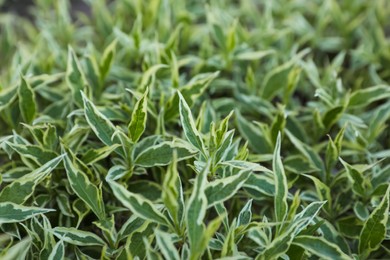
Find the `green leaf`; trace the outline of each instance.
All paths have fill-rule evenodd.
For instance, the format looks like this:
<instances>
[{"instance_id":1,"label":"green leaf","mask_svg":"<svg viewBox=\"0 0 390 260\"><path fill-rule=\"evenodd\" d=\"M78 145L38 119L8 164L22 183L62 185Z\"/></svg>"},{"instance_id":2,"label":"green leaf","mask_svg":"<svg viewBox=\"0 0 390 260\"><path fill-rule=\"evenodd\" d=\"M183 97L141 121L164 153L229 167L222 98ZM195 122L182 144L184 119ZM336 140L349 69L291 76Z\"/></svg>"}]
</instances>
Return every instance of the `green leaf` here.
<instances>
[{"instance_id":1,"label":"green leaf","mask_svg":"<svg viewBox=\"0 0 390 260\"><path fill-rule=\"evenodd\" d=\"M196 76L184 87L180 88L180 92L184 98L190 108L192 107L197 99L207 88L214 79L218 77L219 71L214 73L206 73L200 74ZM179 104L180 100L178 92L175 92L166 105L165 110L164 117L166 121L169 121L175 117L179 112L177 108Z\"/></svg>"},{"instance_id":2,"label":"green leaf","mask_svg":"<svg viewBox=\"0 0 390 260\"><path fill-rule=\"evenodd\" d=\"M0 202L0 224L7 223L18 223L24 221L33 217L37 215L46 213L48 212L55 211L54 209L50 209L34 207L29 207L20 205L10 202Z\"/></svg>"},{"instance_id":3,"label":"green leaf","mask_svg":"<svg viewBox=\"0 0 390 260\"><path fill-rule=\"evenodd\" d=\"M113 181L109 181L109 184L116 198L126 207L130 209L133 213L146 220L149 220L166 226L168 225L168 221L164 215L160 212L152 202L137 194L131 192L126 189L121 185Z\"/></svg>"},{"instance_id":4,"label":"green leaf","mask_svg":"<svg viewBox=\"0 0 390 260\"><path fill-rule=\"evenodd\" d=\"M291 132L286 129L285 128L285 132L291 141L294 145L307 159L314 168L316 168L321 171L321 178L323 179L325 178L324 173L325 173L325 169L321 158L316 152L313 148L304 143L293 135Z\"/></svg>"},{"instance_id":5,"label":"green leaf","mask_svg":"<svg viewBox=\"0 0 390 260\"><path fill-rule=\"evenodd\" d=\"M64 164L69 182L70 186L77 196L86 203L99 219L105 219L105 212L104 203L102 198L102 194L101 190L91 183L86 174L81 171L77 166L75 162L75 157L69 149L65 149L66 153L64 160Z\"/></svg>"},{"instance_id":6,"label":"green leaf","mask_svg":"<svg viewBox=\"0 0 390 260\"><path fill-rule=\"evenodd\" d=\"M271 153L272 149L271 143L269 139L266 137L264 132L260 127L256 126L245 119L238 110L235 111L236 119L236 124L239 131L244 139L248 141L250 148L257 153L262 154Z\"/></svg>"},{"instance_id":7,"label":"green leaf","mask_svg":"<svg viewBox=\"0 0 390 260\"><path fill-rule=\"evenodd\" d=\"M156 229L155 232L157 245L158 245L165 259L179 260L180 258L178 253L175 247L174 243L170 234Z\"/></svg>"},{"instance_id":8,"label":"green leaf","mask_svg":"<svg viewBox=\"0 0 390 260\"><path fill-rule=\"evenodd\" d=\"M35 99L35 95L34 91L30 85L22 75L21 80L18 90L19 106L23 120L27 123L30 124L33 120L35 117L37 111L37 107Z\"/></svg>"},{"instance_id":9,"label":"green leaf","mask_svg":"<svg viewBox=\"0 0 390 260\"><path fill-rule=\"evenodd\" d=\"M114 41L110 43L104 51L100 66L100 71L101 81L105 81L104 80L107 76L112 66L114 60L116 49L117 39L114 40Z\"/></svg>"},{"instance_id":10,"label":"green leaf","mask_svg":"<svg viewBox=\"0 0 390 260\"><path fill-rule=\"evenodd\" d=\"M132 115L131 121L128 127L129 135L130 138L132 142L136 143L144 132L146 126L147 114L147 101L148 89L147 89L142 97L137 102L134 108Z\"/></svg>"},{"instance_id":11,"label":"green leaf","mask_svg":"<svg viewBox=\"0 0 390 260\"><path fill-rule=\"evenodd\" d=\"M238 173L234 175L208 183L204 191L207 198L208 203L208 207L211 207L218 203L220 203L230 198L235 195L245 182L248 178L252 172L249 170L243 170Z\"/></svg>"},{"instance_id":12,"label":"green leaf","mask_svg":"<svg viewBox=\"0 0 390 260\"><path fill-rule=\"evenodd\" d=\"M137 156L134 161L135 164L140 166L147 167L151 167L167 165L171 162L173 155L173 151L176 150L178 155L178 160L183 160L192 157L194 154L194 150L190 147L186 147L178 143L168 142L162 142L160 144L148 147Z\"/></svg>"},{"instance_id":13,"label":"green leaf","mask_svg":"<svg viewBox=\"0 0 390 260\"><path fill-rule=\"evenodd\" d=\"M362 231L361 229L359 244L359 253L364 256L362 258L368 257L369 253L378 249L386 236L386 227L388 219L389 213L389 204L390 184L381 202L370 215L364 224Z\"/></svg>"},{"instance_id":14,"label":"green leaf","mask_svg":"<svg viewBox=\"0 0 390 260\"><path fill-rule=\"evenodd\" d=\"M262 253L258 255L257 259L265 259L263 260L272 259L276 259L282 255L287 252L294 238L304 229L309 225L316 216L321 208L325 202L313 202L302 211L295 216L286 230L285 230L274 239L273 239L271 243L267 245L265 249Z\"/></svg>"},{"instance_id":15,"label":"green leaf","mask_svg":"<svg viewBox=\"0 0 390 260\"><path fill-rule=\"evenodd\" d=\"M366 106L373 102L390 97L390 91L389 86L381 85L377 86L375 86L368 88L362 89L356 90L358 91L353 92L349 100L348 107L361 107Z\"/></svg>"},{"instance_id":16,"label":"green leaf","mask_svg":"<svg viewBox=\"0 0 390 260\"><path fill-rule=\"evenodd\" d=\"M16 87L5 88L7 89L2 89L0 92L0 111L1 111L11 105L13 101L17 98L18 94L19 87L15 86Z\"/></svg>"},{"instance_id":17,"label":"green leaf","mask_svg":"<svg viewBox=\"0 0 390 260\"><path fill-rule=\"evenodd\" d=\"M169 213L172 218L175 225L180 226L182 221L182 216L180 216L180 211L183 211L184 206L184 202L182 186L179 174L177 168L177 155L178 154L174 153L172 161L168 167L166 174L164 178L162 193L162 199L169 212Z\"/></svg>"},{"instance_id":18,"label":"green leaf","mask_svg":"<svg viewBox=\"0 0 390 260\"><path fill-rule=\"evenodd\" d=\"M184 133L188 141L202 153L204 154L205 150L202 138L196 127L191 111L187 103L184 98L180 92L178 92L179 98L180 98L179 107L180 118Z\"/></svg>"},{"instance_id":19,"label":"green leaf","mask_svg":"<svg viewBox=\"0 0 390 260\"><path fill-rule=\"evenodd\" d=\"M66 82L72 93L73 97L73 101L80 107L81 107L83 103L82 100L81 92L85 90L87 83L80 64L73 49L69 46L68 49L68 59L66 75Z\"/></svg>"},{"instance_id":20,"label":"green leaf","mask_svg":"<svg viewBox=\"0 0 390 260\"><path fill-rule=\"evenodd\" d=\"M209 172L209 162L197 176L194 185L194 187L187 205L186 220L188 236L190 245L190 249L191 259L196 259L203 254L202 242L205 232L205 226L203 222L204 218L206 214L207 204L207 198L205 194L205 189L207 176Z\"/></svg>"},{"instance_id":21,"label":"green leaf","mask_svg":"<svg viewBox=\"0 0 390 260\"><path fill-rule=\"evenodd\" d=\"M247 225L251 222L252 216L252 210L251 212L252 203L253 199L249 200L241 210L239 214L238 219L237 226L242 226Z\"/></svg>"},{"instance_id":22,"label":"green leaf","mask_svg":"<svg viewBox=\"0 0 390 260\"><path fill-rule=\"evenodd\" d=\"M15 180L10 184L3 188L0 194L0 202L11 202L19 204L23 204L29 197L33 195L36 186L56 168L63 158L63 156L59 156L48 162L39 168L32 171L32 172L25 175Z\"/></svg>"},{"instance_id":23,"label":"green leaf","mask_svg":"<svg viewBox=\"0 0 390 260\"><path fill-rule=\"evenodd\" d=\"M57 157L57 154L51 151L45 149L40 146L34 145L25 145L14 143L7 142L5 143L9 146L21 156L27 158L31 159L37 163L38 165L42 165L51 160L52 160Z\"/></svg>"},{"instance_id":24,"label":"green leaf","mask_svg":"<svg viewBox=\"0 0 390 260\"><path fill-rule=\"evenodd\" d=\"M285 220L287 213L288 206L287 203L287 199L288 191L286 174L285 174L283 166L280 155L281 141L281 135L279 132L277 139L273 159L273 170L275 177L275 192L276 192L274 201L276 221L282 222Z\"/></svg>"},{"instance_id":25,"label":"green leaf","mask_svg":"<svg viewBox=\"0 0 390 260\"><path fill-rule=\"evenodd\" d=\"M273 50L266 50L264 51L252 51L244 52L240 53L235 56L235 59L240 60L246 60L250 61L255 60L259 60L266 56L271 55L269 54L273 54L276 52Z\"/></svg>"},{"instance_id":26,"label":"green leaf","mask_svg":"<svg viewBox=\"0 0 390 260\"><path fill-rule=\"evenodd\" d=\"M98 138L105 144L109 146L116 144L120 144L120 140L115 134L117 130L113 124L100 112L98 110L95 106L86 96L82 91L81 93L84 105L84 110L85 116L89 125ZM117 150L122 156L124 151L117 149Z\"/></svg>"},{"instance_id":27,"label":"green leaf","mask_svg":"<svg viewBox=\"0 0 390 260\"><path fill-rule=\"evenodd\" d=\"M105 243L100 237L93 233L76 229L77 228L60 227L56 227L50 231L58 238L66 242L74 245L83 246L103 246L106 244Z\"/></svg>"},{"instance_id":28,"label":"green leaf","mask_svg":"<svg viewBox=\"0 0 390 260\"><path fill-rule=\"evenodd\" d=\"M335 260L333 259L347 260L352 258L347 255L335 244L328 241L323 238L319 237L307 236L298 236L293 240L293 244L299 246L322 259Z\"/></svg>"},{"instance_id":29,"label":"green leaf","mask_svg":"<svg viewBox=\"0 0 390 260\"><path fill-rule=\"evenodd\" d=\"M339 159L341 163L342 163L346 170L348 177L348 178L352 184L352 187L353 191L361 196L365 196L366 190L364 184L364 178L363 173L346 162L340 158Z\"/></svg>"},{"instance_id":30,"label":"green leaf","mask_svg":"<svg viewBox=\"0 0 390 260\"><path fill-rule=\"evenodd\" d=\"M50 254L48 260L52 260L63 259L65 254L65 250L63 241L61 240L59 241L58 241Z\"/></svg>"}]
</instances>

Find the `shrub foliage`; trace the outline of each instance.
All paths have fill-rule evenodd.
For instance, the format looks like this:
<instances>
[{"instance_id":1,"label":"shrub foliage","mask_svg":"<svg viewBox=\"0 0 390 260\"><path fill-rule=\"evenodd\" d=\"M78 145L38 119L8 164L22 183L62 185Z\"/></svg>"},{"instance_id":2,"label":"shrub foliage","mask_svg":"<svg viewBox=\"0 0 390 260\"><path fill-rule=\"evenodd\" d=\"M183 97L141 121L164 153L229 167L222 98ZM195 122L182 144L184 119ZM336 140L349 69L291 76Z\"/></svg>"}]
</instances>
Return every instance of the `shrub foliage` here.
<instances>
[{"instance_id":1,"label":"shrub foliage","mask_svg":"<svg viewBox=\"0 0 390 260\"><path fill-rule=\"evenodd\" d=\"M83 11L73 9L75 2L64 0L36 0L27 19L3 11L0 18L0 259L9 259L354 259L387 258L390 254L389 194L390 166L390 142L387 126L390 115L390 19L390 3L384 0L372 1L312 1L290 0L261 1L95 0L85 0L87 8Z\"/></svg>"}]
</instances>

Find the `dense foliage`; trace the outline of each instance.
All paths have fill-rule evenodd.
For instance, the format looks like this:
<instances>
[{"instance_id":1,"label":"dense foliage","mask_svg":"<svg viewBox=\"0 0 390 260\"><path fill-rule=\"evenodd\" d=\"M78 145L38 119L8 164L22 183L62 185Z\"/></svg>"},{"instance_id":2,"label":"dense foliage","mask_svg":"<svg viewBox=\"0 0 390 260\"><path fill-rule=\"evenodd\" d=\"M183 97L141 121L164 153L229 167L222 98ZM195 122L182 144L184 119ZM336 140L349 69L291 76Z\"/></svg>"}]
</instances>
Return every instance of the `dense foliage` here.
<instances>
[{"instance_id":1,"label":"dense foliage","mask_svg":"<svg viewBox=\"0 0 390 260\"><path fill-rule=\"evenodd\" d=\"M0 259L207 259L377 259L390 257L389 185L390 175L390 136L387 128L390 116L390 3L385 0L324 1L284 0L205 1L153 0L85 0L84 8L75 10L68 0L36 0L26 19L5 11L0 16Z\"/></svg>"}]
</instances>

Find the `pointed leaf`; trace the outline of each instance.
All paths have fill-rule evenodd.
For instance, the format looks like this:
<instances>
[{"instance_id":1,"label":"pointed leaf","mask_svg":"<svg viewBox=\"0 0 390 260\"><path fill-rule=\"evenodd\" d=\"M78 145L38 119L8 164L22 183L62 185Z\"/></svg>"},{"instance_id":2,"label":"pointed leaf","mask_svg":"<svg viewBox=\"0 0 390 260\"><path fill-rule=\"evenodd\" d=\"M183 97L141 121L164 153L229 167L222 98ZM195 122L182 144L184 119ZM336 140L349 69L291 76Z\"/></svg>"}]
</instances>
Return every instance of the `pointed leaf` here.
<instances>
[{"instance_id":1,"label":"pointed leaf","mask_svg":"<svg viewBox=\"0 0 390 260\"><path fill-rule=\"evenodd\" d=\"M142 98L139 99L135 105L132 115L131 121L128 127L129 135L130 138L132 142L136 143L139 139L145 130L147 117L147 101L148 89L147 89L142 97Z\"/></svg>"},{"instance_id":2,"label":"pointed leaf","mask_svg":"<svg viewBox=\"0 0 390 260\"><path fill-rule=\"evenodd\" d=\"M28 83L24 77L21 77L21 84L19 85L18 92L19 102L19 106L23 120L28 124L32 122L35 117L37 108L35 100L35 94L32 88L29 83Z\"/></svg>"}]
</instances>

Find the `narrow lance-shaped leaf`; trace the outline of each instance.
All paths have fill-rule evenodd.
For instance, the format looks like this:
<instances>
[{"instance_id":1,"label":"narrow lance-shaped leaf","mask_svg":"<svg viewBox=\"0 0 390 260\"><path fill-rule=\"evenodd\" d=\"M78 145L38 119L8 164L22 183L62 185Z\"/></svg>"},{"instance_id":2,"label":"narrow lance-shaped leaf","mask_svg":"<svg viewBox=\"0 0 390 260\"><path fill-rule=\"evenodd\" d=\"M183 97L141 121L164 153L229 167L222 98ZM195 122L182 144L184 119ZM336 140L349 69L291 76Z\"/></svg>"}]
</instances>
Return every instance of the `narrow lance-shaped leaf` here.
<instances>
[{"instance_id":1,"label":"narrow lance-shaped leaf","mask_svg":"<svg viewBox=\"0 0 390 260\"><path fill-rule=\"evenodd\" d=\"M287 212L287 198L288 192L287 179L284 170L280 155L281 141L281 135L279 132L277 139L274 153L273 162L273 170L275 177L275 198L274 202L275 206L275 211L276 221L283 222L286 216Z\"/></svg>"},{"instance_id":2,"label":"narrow lance-shaped leaf","mask_svg":"<svg viewBox=\"0 0 390 260\"><path fill-rule=\"evenodd\" d=\"M299 236L293 240L293 244L299 246L322 259L332 260L336 259L345 260L352 259L347 255L335 244L330 242L325 239L320 237L308 236Z\"/></svg>"},{"instance_id":3,"label":"narrow lance-shaped leaf","mask_svg":"<svg viewBox=\"0 0 390 260\"><path fill-rule=\"evenodd\" d=\"M162 194L162 199L170 214L172 218L175 225L179 225L179 196L178 183L181 187L181 183L178 171L177 170L177 153L174 152L173 159L171 163L168 167L164 180Z\"/></svg>"},{"instance_id":4,"label":"narrow lance-shaped leaf","mask_svg":"<svg viewBox=\"0 0 390 260\"><path fill-rule=\"evenodd\" d=\"M64 148L66 152L64 160L64 164L69 182L71 188L81 200L83 200L99 219L105 219L105 212L104 205L101 192L93 183L91 183L86 174L81 171L75 164L75 158L72 152L68 149Z\"/></svg>"},{"instance_id":5,"label":"narrow lance-shaped leaf","mask_svg":"<svg viewBox=\"0 0 390 260\"><path fill-rule=\"evenodd\" d=\"M204 153L204 145L200 134L196 128L196 126L190 109L184 98L181 94L182 93L178 92L179 98L180 98L179 107L180 118L184 133L188 141L197 148L198 148L200 152Z\"/></svg>"},{"instance_id":6,"label":"narrow lance-shaped leaf","mask_svg":"<svg viewBox=\"0 0 390 260\"><path fill-rule=\"evenodd\" d=\"M105 81L104 80L107 76L112 66L114 60L116 48L117 40L115 39L104 51L102 59L100 66L100 71L101 81Z\"/></svg>"},{"instance_id":7,"label":"narrow lance-shaped leaf","mask_svg":"<svg viewBox=\"0 0 390 260\"><path fill-rule=\"evenodd\" d=\"M22 75L21 80L18 90L19 106L23 120L28 124L32 122L35 117L37 108L35 100L35 95L34 91L30 85Z\"/></svg>"},{"instance_id":8,"label":"narrow lance-shaped leaf","mask_svg":"<svg viewBox=\"0 0 390 260\"><path fill-rule=\"evenodd\" d=\"M236 194L236 193L242 186L248 178L251 173L251 170L241 170L238 174L221 179L208 183L204 191L207 198L208 204L208 208L216 204L224 201L230 198Z\"/></svg>"},{"instance_id":9,"label":"narrow lance-shaped leaf","mask_svg":"<svg viewBox=\"0 0 390 260\"><path fill-rule=\"evenodd\" d=\"M81 91L84 91L86 84L86 82L84 74L83 74L81 66L75 54L73 49L69 46L68 49L68 61L66 75L66 81L71 91L73 96L73 100L77 105L81 107L83 102L82 101Z\"/></svg>"},{"instance_id":10,"label":"narrow lance-shaped leaf","mask_svg":"<svg viewBox=\"0 0 390 260\"><path fill-rule=\"evenodd\" d=\"M61 240L57 242L49 256L48 260L52 260L63 259L64 257L65 251L64 244L62 240Z\"/></svg>"},{"instance_id":11,"label":"narrow lance-shaped leaf","mask_svg":"<svg viewBox=\"0 0 390 260\"><path fill-rule=\"evenodd\" d=\"M142 218L164 225L168 225L168 221L164 215L160 212L152 202L138 194L133 193L124 188L123 186L113 181L108 181L115 196L122 204L128 208L135 214Z\"/></svg>"},{"instance_id":12,"label":"narrow lance-shaped leaf","mask_svg":"<svg viewBox=\"0 0 390 260\"><path fill-rule=\"evenodd\" d=\"M147 89L142 97L137 101L133 111L131 121L128 127L129 135L130 138L132 142L136 143L144 132L146 126L147 114L147 101L148 89Z\"/></svg>"},{"instance_id":13,"label":"narrow lance-shaped leaf","mask_svg":"<svg viewBox=\"0 0 390 260\"><path fill-rule=\"evenodd\" d=\"M51 209L42 208L34 207L30 207L24 206L9 202L0 202L0 224L7 223L18 223L22 221L24 221L37 215L46 213L55 210Z\"/></svg>"},{"instance_id":14,"label":"narrow lance-shaped leaf","mask_svg":"<svg viewBox=\"0 0 390 260\"><path fill-rule=\"evenodd\" d=\"M37 163L38 165L42 165L51 160L58 156L57 155L57 154L49 150L47 150L37 145L24 145L15 143L7 142L5 143L20 155L20 156L31 159Z\"/></svg>"},{"instance_id":15,"label":"narrow lance-shaped leaf","mask_svg":"<svg viewBox=\"0 0 390 260\"><path fill-rule=\"evenodd\" d=\"M99 237L95 234L91 232L84 231L73 228L61 227L57 227L51 230L51 232L58 238L66 242L74 245L83 246L104 246L105 242Z\"/></svg>"},{"instance_id":16,"label":"narrow lance-shaped leaf","mask_svg":"<svg viewBox=\"0 0 390 260\"><path fill-rule=\"evenodd\" d=\"M205 230L205 226L203 220L206 214L207 204L207 198L205 194L206 179L209 171L209 163L207 163L202 172L199 173L195 181L194 188L189 200L187 208L186 217L187 228L190 245L191 252L191 259L196 259L204 253L200 251Z\"/></svg>"},{"instance_id":17,"label":"narrow lance-shaped leaf","mask_svg":"<svg viewBox=\"0 0 390 260\"><path fill-rule=\"evenodd\" d=\"M389 201L390 185L389 185L385 194L381 202L377 207L370 215L366 221L360 234L359 247L359 253L367 257L369 253L378 249L382 242L385 238L386 234L386 227L389 215Z\"/></svg>"},{"instance_id":18,"label":"narrow lance-shaped leaf","mask_svg":"<svg viewBox=\"0 0 390 260\"><path fill-rule=\"evenodd\" d=\"M352 94L349 100L348 107L360 107L368 105L373 102L378 100L383 99L390 97L390 91L389 86L383 85L378 85L380 86L375 86L368 88L358 90L352 93Z\"/></svg>"},{"instance_id":19,"label":"narrow lance-shaped leaf","mask_svg":"<svg viewBox=\"0 0 390 260\"><path fill-rule=\"evenodd\" d=\"M85 116L89 125L98 138L105 144L109 146L116 144L120 144L120 141L117 135L114 135L117 131L115 127L112 122L108 120L106 116L104 116L86 96L82 91L81 93L84 104L84 108ZM122 155L124 155L123 150L117 149L116 151Z\"/></svg>"},{"instance_id":20,"label":"narrow lance-shaped leaf","mask_svg":"<svg viewBox=\"0 0 390 260\"><path fill-rule=\"evenodd\" d=\"M30 173L23 176L17 179L10 184L3 188L0 194L0 202L11 202L21 204L23 204L34 192L35 187L47 176L51 173L60 162L62 159L62 155L48 162L39 168L34 170Z\"/></svg>"},{"instance_id":21,"label":"narrow lance-shaped leaf","mask_svg":"<svg viewBox=\"0 0 390 260\"><path fill-rule=\"evenodd\" d=\"M171 236L167 233L156 229L155 232L156 237L156 241L161 251L165 258L166 259L179 260L180 258Z\"/></svg>"},{"instance_id":22,"label":"narrow lance-shaped leaf","mask_svg":"<svg viewBox=\"0 0 390 260\"><path fill-rule=\"evenodd\" d=\"M171 162L173 154L173 150L176 150L179 160L183 160L189 158L193 156L195 152L192 148L192 146L188 147L170 142L163 142L159 144L151 146L147 148L143 151L135 158L134 163L137 165L145 167L151 167L167 165Z\"/></svg>"},{"instance_id":23,"label":"narrow lance-shaped leaf","mask_svg":"<svg viewBox=\"0 0 390 260\"><path fill-rule=\"evenodd\" d=\"M240 212L238 217L237 226L246 225L250 223L252 218L252 211L251 213L252 201L254 200L250 199L245 205Z\"/></svg>"}]
</instances>

